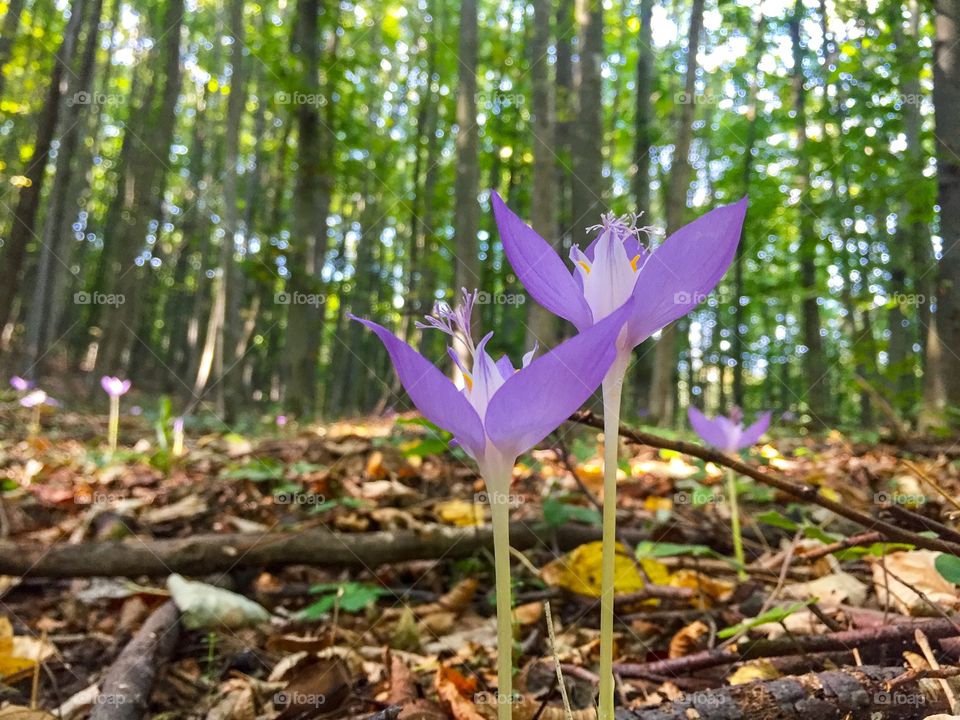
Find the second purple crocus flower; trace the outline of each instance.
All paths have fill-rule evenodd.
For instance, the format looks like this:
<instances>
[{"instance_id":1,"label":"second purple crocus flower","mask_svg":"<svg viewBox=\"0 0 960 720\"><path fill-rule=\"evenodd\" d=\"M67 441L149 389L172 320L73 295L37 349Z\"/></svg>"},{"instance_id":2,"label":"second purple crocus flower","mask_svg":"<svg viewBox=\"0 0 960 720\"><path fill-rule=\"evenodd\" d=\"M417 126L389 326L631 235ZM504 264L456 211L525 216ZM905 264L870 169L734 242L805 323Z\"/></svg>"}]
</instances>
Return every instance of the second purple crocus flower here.
<instances>
[{"instance_id":1,"label":"second purple crocus flower","mask_svg":"<svg viewBox=\"0 0 960 720\"><path fill-rule=\"evenodd\" d=\"M455 309L441 302L422 328L433 328L460 339L466 347L469 357L465 363L450 347L448 351L462 373L463 387L458 387L431 362L384 327L369 320L355 318L375 332L388 351L397 374L409 397L427 419L452 433L457 443L476 461L487 486L493 521L498 633L498 715L503 720L511 718L512 682L512 631L509 540L509 489L514 465L519 455L533 447L563 422L596 390L616 357L615 342L632 308L632 301L536 359L532 351L525 356L518 370L505 355L495 362L487 350L492 332L475 343L470 320L478 294L464 291L462 304Z\"/></svg>"},{"instance_id":2,"label":"second purple crocus flower","mask_svg":"<svg viewBox=\"0 0 960 720\"><path fill-rule=\"evenodd\" d=\"M712 419L707 418L700 410L691 406L688 410L688 418L693 429L708 444L724 452L732 453L754 445L770 425L771 413L766 411L752 424L745 428L743 424L743 413L739 408L733 407L728 416L719 415ZM745 561L740 520L736 482L736 475L732 469L726 467L727 491L726 495L731 515L734 555L738 565L738 574L741 579L746 579Z\"/></svg>"}]
</instances>

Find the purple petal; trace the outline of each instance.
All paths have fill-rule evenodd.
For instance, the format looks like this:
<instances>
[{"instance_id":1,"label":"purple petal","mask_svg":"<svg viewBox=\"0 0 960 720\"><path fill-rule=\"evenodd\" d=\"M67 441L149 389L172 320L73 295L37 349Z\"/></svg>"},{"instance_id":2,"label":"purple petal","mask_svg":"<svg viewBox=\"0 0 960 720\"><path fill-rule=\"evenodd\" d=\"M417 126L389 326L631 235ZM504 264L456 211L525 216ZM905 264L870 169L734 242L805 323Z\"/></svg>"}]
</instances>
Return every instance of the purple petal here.
<instances>
[{"instance_id":1,"label":"purple petal","mask_svg":"<svg viewBox=\"0 0 960 720\"><path fill-rule=\"evenodd\" d=\"M515 373L515 369L510 359L507 355L503 355L496 363L496 366L504 380L508 379Z\"/></svg>"},{"instance_id":2,"label":"purple petal","mask_svg":"<svg viewBox=\"0 0 960 720\"><path fill-rule=\"evenodd\" d=\"M771 414L769 411L760 415L758 419L744 430L742 432L739 443L739 449L749 447L755 444L768 428L771 420Z\"/></svg>"},{"instance_id":3,"label":"purple petal","mask_svg":"<svg viewBox=\"0 0 960 720\"><path fill-rule=\"evenodd\" d=\"M720 418L713 419L709 419L696 407L690 406L688 409L688 418L692 427L704 442L720 450L728 451L730 439L726 428L719 422Z\"/></svg>"},{"instance_id":4,"label":"purple petal","mask_svg":"<svg viewBox=\"0 0 960 720\"><path fill-rule=\"evenodd\" d=\"M488 437L505 457L515 456L531 448L571 416L599 386L616 355L616 340L632 308L631 301L606 318L531 362L529 366L514 374L497 392L490 401L485 420Z\"/></svg>"},{"instance_id":5,"label":"purple petal","mask_svg":"<svg viewBox=\"0 0 960 720\"><path fill-rule=\"evenodd\" d=\"M498 229L505 254L518 278L533 298L549 311L572 322L579 330L592 325L592 316L577 284L559 256L549 244L510 210L495 191L491 191L491 200Z\"/></svg>"},{"instance_id":6,"label":"purple petal","mask_svg":"<svg viewBox=\"0 0 960 720\"><path fill-rule=\"evenodd\" d=\"M10 378L10 383L13 388L19 392L25 392L31 390L34 386L33 382L24 378L15 375Z\"/></svg>"},{"instance_id":7,"label":"purple petal","mask_svg":"<svg viewBox=\"0 0 960 720\"><path fill-rule=\"evenodd\" d=\"M715 209L675 232L659 247L651 253L639 271L633 297L637 299L634 315L628 327L629 341L634 347L659 329L687 313L702 301L714 289L734 258L741 234L747 206L747 197L738 202Z\"/></svg>"},{"instance_id":8,"label":"purple petal","mask_svg":"<svg viewBox=\"0 0 960 720\"><path fill-rule=\"evenodd\" d=\"M478 457L486 445L482 423L469 402L450 380L425 358L407 344L396 337L388 330L375 322L350 316L376 333L387 350L399 378L413 403L428 420L452 433L463 447Z\"/></svg>"}]
</instances>

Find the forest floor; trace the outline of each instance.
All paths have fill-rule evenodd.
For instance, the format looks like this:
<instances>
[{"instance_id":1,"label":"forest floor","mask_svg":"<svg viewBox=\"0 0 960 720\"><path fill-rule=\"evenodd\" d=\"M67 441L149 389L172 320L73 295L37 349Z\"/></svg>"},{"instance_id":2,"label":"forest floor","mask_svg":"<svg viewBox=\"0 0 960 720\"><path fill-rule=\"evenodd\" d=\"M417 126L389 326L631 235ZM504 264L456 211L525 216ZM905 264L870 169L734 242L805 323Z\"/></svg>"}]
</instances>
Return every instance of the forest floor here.
<instances>
[{"instance_id":1,"label":"forest floor","mask_svg":"<svg viewBox=\"0 0 960 720\"><path fill-rule=\"evenodd\" d=\"M105 418L50 411L39 434L25 439L26 411L8 406L0 414L5 440L0 450L0 719L202 717L217 720L326 717L481 718L494 716L496 643L488 509L482 483L469 462L412 416L299 428L291 425L250 436L191 428L180 456L143 416L124 419L120 449L112 456L104 449ZM819 439L776 437L742 456L747 466L816 490L802 499L743 476L738 481L749 564L743 578L732 561L730 515L720 466L676 452L624 441L618 507L622 544L617 563L617 696L623 718L722 717L924 717L956 709L955 665L960 657L960 625L952 619L960 601L960 558L930 547L938 537L948 550L960 537L954 526L960 483L951 445L932 447L856 444L837 431ZM593 717L598 647L600 437L592 427L573 426L561 448L552 437L515 469L512 491L516 685L514 718L563 718L565 701L576 719ZM884 525L865 526L823 507L824 499L915 534L892 543Z\"/></svg>"}]
</instances>

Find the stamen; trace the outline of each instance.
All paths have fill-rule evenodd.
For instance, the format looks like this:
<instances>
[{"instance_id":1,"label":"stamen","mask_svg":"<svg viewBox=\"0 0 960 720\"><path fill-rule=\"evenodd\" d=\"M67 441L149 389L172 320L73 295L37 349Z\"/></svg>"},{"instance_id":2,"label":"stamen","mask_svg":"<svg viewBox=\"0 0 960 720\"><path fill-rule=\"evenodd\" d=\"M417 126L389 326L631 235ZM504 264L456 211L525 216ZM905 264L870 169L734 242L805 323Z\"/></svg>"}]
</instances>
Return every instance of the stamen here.
<instances>
[{"instance_id":1,"label":"stamen","mask_svg":"<svg viewBox=\"0 0 960 720\"><path fill-rule=\"evenodd\" d=\"M436 329L455 339L459 338L463 340L471 356L475 353L475 345L473 341L471 329L471 318L474 306L478 298L478 290L470 294L465 288L461 288L461 302L453 309L446 301L437 301L432 314L425 316L425 322L415 322L415 326L419 329Z\"/></svg>"},{"instance_id":2,"label":"stamen","mask_svg":"<svg viewBox=\"0 0 960 720\"><path fill-rule=\"evenodd\" d=\"M591 267L584 261L578 261L577 265L579 265L583 268L585 272L589 274L591 270Z\"/></svg>"},{"instance_id":3,"label":"stamen","mask_svg":"<svg viewBox=\"0 0 960 720\"><path fill-rule=\"evenodd\" d=\"M587 233L597 230L610 230L616 232L621 239L627 235L632 235L639 240L641 234L651 237L660 233L659 229L653 226L639 226L639 221L644 213L628 213L618 217L611 212L601 215L601 224L590 226L586 228Z\"/></svg>"}]
</instances>

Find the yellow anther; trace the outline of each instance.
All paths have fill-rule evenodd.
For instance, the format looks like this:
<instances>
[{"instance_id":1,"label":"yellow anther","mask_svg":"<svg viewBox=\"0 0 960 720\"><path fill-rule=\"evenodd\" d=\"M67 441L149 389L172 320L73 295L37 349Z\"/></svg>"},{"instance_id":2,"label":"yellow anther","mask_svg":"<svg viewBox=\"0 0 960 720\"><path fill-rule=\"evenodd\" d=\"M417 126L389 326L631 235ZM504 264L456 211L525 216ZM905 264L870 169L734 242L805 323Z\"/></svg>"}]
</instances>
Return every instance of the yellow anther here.
<instances>
[{"instance_id":1,"label":"yellow anther","mask_svg":"<svg viewBox=\"0 0 960 720\"><path fill-rule=\"evenodd\" d=\"M463 375L465 382L466 388L471 391L473 386L473 379L469 374L465 373Z\"/></svg>"},{"instance_id":2,"label":"yellow anther","mask_svg":"<svg viewBox=\"0 0 960 720\"><path fill-rule=\"evenodd\" d=\"M584 261L578 261L578 264L583 268L585 272L589 274L591 270L590 266Z\"/></svg>"},{"instance_id":3,"label":"yellow anther","mask_svg":"<svg viewBox=\"0 0 960 720\"><path fill-rule=\"evenodd\" d=\"M641 257L642 256L638 254L630 261L632 269L636 272L638 269L637 265Z\"/></svg>"}]
</instances>

